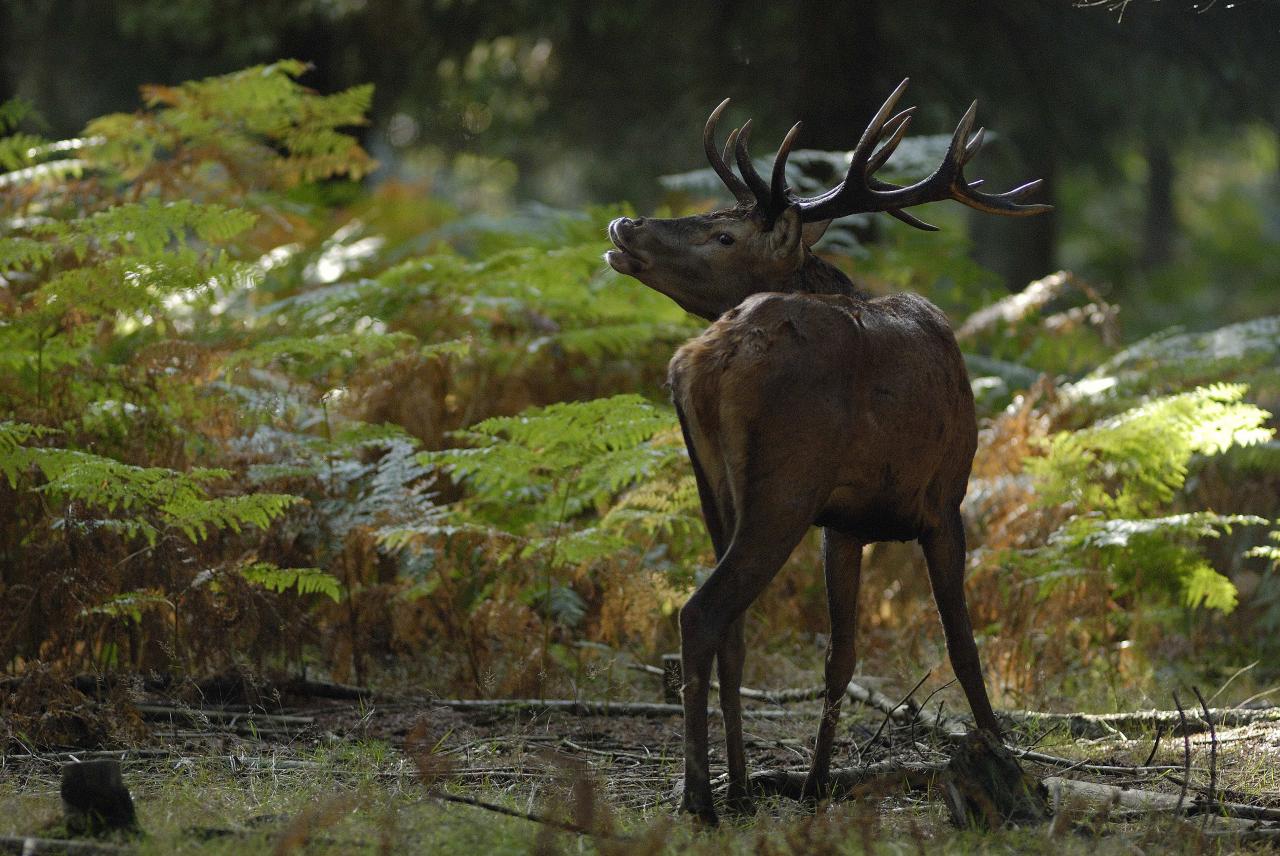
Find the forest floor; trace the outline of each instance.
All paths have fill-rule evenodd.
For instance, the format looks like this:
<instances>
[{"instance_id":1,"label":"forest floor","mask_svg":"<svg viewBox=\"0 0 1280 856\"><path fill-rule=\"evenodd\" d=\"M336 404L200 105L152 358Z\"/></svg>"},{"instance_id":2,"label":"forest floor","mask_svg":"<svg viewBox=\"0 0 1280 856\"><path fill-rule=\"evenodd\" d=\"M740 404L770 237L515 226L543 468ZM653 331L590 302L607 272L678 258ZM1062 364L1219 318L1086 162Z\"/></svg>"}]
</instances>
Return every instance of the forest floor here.
<instances>
[{"instance_id":1,"label":"forest floor","mask_svg":"<svg viewBox=\"0 0 1280 856\"><path fill-rule=\"evenodd\" d=\"M69 760L120 758L145 838L104 842L64 852L99 853L471 852L734 853L974 852L1221 852L1276 845L1280 810L1280 712L1260 710L1255 721L1234 721L1215 711L1213 732L1190 710L1185 728L1159 726L1160 716L1108 723L1024 721L1007 735L1007 744L1036 754L1022 756L1025 770L1040 779L1101 783L1127 789L1127 796L1057 790L1050 794L1058 819L1035 827L995 832L957 831L941 797L939 779L871 778L849 798L812 811L781 797L760 798L753 816L725 817L718 831L702 831L675 813L682 743L680 717L657 704L586 711L529 703L476 709L440 700L373 698L354 700L281 697L267 714L261 704L183 705L155 696L136 706L146 724L131 748L108 751L15 751L0 756L0 836L60 837L59 770ZM948 749L923 721L894 720L873 705L846 704L833 765L868 770L898 763L913 768L945 766ZM806 770L819 703L806 701L784 705L752 701L745 722L751 769ZM723 745L713 718L712 774L723 771Z\"/></svg>"}]
</instances>

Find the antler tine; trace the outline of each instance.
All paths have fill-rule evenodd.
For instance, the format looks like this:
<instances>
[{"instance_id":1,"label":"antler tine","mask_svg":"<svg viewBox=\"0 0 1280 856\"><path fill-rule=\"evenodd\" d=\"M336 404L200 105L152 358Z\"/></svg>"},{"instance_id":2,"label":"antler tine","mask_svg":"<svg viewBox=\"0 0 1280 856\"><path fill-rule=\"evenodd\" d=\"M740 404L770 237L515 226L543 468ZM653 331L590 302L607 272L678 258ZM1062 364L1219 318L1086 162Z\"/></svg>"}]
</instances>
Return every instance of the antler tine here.
<instances>
[{"instance_id":1,"label":"antler tine","mask_svg":"<svg viewBox=\"0 0 1280 856\"><path fill-rule=\"evenodd\" d=\"M771 216L776 215L785 206L790 204L789 191L785 173L786 163L795 140L802 126L802 122L796 122L789 131L783 141L775 157L771 178L770 186Z\"/></svg>"},{"instance_id":2,"label":"antler tine","mask_svg":"<svg viewBox=\"0 0 1280 856\"><path fill-rule=\"evenodd\" d=\"M974 130L977 102L970 104L956 127L941 163L931 175L909 186L901 186L875 178L873 173L883 165L901 141L912 114L908 109L886 121L886 117L901 90L901 84L864 132L855 151L845 180L833 190L814 198L800 201L803 221L810 222L835 218L855 213L884 212L916 228L935 230L933 226L903 211L907 207L950 198L979 211L1009 216L1028 216L1052 210L1052 206L1041 204L1021 204L1016 201L1040 187L1041 181L1033 181L1004 193L990 194L977 191L982 181L966 182L962 169L978 154L985 136L985 129ZM873 155L870 149L880 140L886 140Z\"/></svg>"},{"instance_id":3,"label":"antler tine","mask_svg":"<svg viewBox=\"0 0 1280 856\"><path fill-rule=\"evenodd\" d=\"M867 176L873 174L881 168L892 155L904 137L913 117L916 108L913 106L899 113L886 123L881 136L889 138L881 147L868 161L866 169Z\"/></svg>"},{"instance_id":4,"label":"antler tine","mask_svg":"<svg viewBox=\"0 0 1280 856\"><path fill-rule=\"evenodd\" d=\"M1030 216L1054 210L1053 206L1041 203L1023 204L1015 201L1039 188L1043 183L1043 179L1037 179L1003 193L995 194L982 193L973 189L977 182L963 186L953 198L971 208L988 213L1010 216Z\"/></svg>"},{"instance_id":5,"label":"antler tine","mask_svg":"<svg viewBox=\"0 0 1280 856\"><path fill-rule=\"evenodd\" d=\"M735 149L736 162L743 178L753 194L760 209L768 215L771 209L771 200L769 186L756 170L748 152L748 143L750 134L751 122L749 118L742 128Z\"/></svg>"},{"instance_id":6,"label":"antler tine","mask_svg":"<svg viewBox=\"0 0 1280 856\"><path fill-rule=\"evenodd\" d=\"M843 215L825 213L837 208L836 203L842 200L857 205L856 197L863 196L866 190L865 179L875 146L886 137L890 137L885 146L888 150L885 160L897 145L893 138L900 130L904 133L915 108L909 108L889 118L908 85L910 78L904 78L883 103L864 131L852 153L845 179L833 189L815 197L797 201L801 204L803 221L810 222ZM815 209L823 214L812 213ZM855 213L851 210L844 213Z\"/></svg>"},{"instance_id":7,"label":"antler tine","mask_svg":"<svg viewBox=\"0 0 1280 856\"><path fill-rule=\"evenodd\" d=\"M733 156L734 149L740 132L740 128L734 128L730 133L726 139L725 145L721 157L727 163Z\"/></svg>"},{"instance_id":8,"label":"antler tine","mask_svg":"<svg viewBox=\"0 0 1280 856\"><path fill-rule=\"evenodd\" d=\"M957 127L943 164L930 180L942 174L947 167L955 169L947 188L948 192L944 198L951 198L979 211L1010 216L1028 216L1052 210L1052 206L1041 204L1019 204L1015 201L1040 187L1044 180L1037 179L1003 193L991 194L981 192L976 189L982 182L969 183L964 178L962 169L980 150L985 134L985 128L981 128L970 136L976 115L977 101L975 100L966 112Z\"/></svg>"},{"instance_id":9,"label":"antler tine","mask_svg":"<svg viewBox=\"0 0 1280 856\"><path fill-rule=\"evenodd\" d=\"M985 131L985 127L980 127L966 145L963 157L961 160L962 165L966 164L974 158L980 151L984 141Z\"/></svg>"},{"instance_id":10,"label":"antler tine","mask_svg":"<svg viewBox=\"0 0 1280 856\"><path fill-rule=\"evenodd\" d=\"M939 227L935 226L924 221L907 212L895 209L888 209L884 212L906 224L915 228L925 231L940 231Z\"/></svg>"},{"instance_id":11,"label":"antler tine","mask_svg":"<svg viewBox=\"0 0 1280 856\"><path fill-rule=\"evenodd\" d=\"M704 127L703 138L704 151L712 168L740 203L747 204L755 201L755 196L750 189L729 167L719 153L715 144L715 129L722 113L730 102L730 98L725 98L711 113ZM726 153L730 150L726 146Z\"/></svg>"},{"instance_id":12,"label":"antler tine","mask_svg":"<svg viewBox=\"0 0 1280 856\"><path fill-rule=\"evenodd\" d=\"M966 141L969 139L976 116L977 101L975 99L970 105L957 125L941 163L934 173L926 179L911 186L926 192L944 185L949 186L958 180L962 182L961 173L967 151Z\"/></svg>"},{"instance_id":13,"label":"antler tine","mask_svg":"<svg viewBox=\"0 0 1280 856\"><path fill-rule=\"evenodd\" d=\"M866 128L854 149L846 179L860 175L871 156L872 151L884 134L884 128L893 110L909 82L909 78L904 78L882 105Z\"/></svg>"}]
</instances>

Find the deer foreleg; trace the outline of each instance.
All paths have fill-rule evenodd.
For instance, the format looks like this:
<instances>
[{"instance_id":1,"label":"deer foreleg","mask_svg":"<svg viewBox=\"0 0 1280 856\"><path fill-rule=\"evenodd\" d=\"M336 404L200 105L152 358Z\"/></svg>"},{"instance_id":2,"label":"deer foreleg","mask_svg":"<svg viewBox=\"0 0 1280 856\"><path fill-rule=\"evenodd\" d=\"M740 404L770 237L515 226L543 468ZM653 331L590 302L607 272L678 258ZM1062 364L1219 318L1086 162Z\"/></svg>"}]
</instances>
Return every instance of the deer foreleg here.
<instances>
[{"instance_id":1,"label":"deer foreleg","mask_svg":"<svg viewBox=\"0 0 1280 856\"><path fill-rule=\"evenodd\" d=\"M949 657L954 671L967 698L977 726L999 737L1001 730L988 697L964 592L965 552L965 536L960 514L956 509L939 528L927 532L920 539L926 558L932 587L944 630Z\"/></svg>"},{"instance_id":2,"label":"deer foreleg","mask_svg":"<svg viewBox=\"0 0 1280 856\"><path fill-rule=\"evenodd\" d=\"M803 789L802 800L815 801L828 797L830 762L834 738L842 701L856 664L855 640L857 607L860 579L862 542L828 528L824 530L823 556L830 620L830 632L825 665L825 693L823 709L815 746L813 763Z\"/></svg>"}]
</instances>

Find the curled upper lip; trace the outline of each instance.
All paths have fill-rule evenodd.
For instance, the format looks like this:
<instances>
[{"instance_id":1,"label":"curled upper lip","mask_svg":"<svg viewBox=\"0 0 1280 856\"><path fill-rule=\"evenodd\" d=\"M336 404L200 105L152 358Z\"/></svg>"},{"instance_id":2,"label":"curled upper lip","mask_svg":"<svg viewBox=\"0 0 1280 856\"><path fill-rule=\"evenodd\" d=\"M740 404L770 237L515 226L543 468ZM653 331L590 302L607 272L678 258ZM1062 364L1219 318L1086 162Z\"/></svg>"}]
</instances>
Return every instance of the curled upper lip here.
<instances>
[{"instance_id":1,"label":"curled upper lip","mask_svg":"<svg viewBox=\"0 0 1280 856\"><path fill-rule=\"evenodd\" d=\"M623 219L619 218L610 222L608 226L608 233L609 237L617 248L629 254L634 255L631 249L627 246L626 242L621 233L620 225Z\"/></svg>"}]
</instances>

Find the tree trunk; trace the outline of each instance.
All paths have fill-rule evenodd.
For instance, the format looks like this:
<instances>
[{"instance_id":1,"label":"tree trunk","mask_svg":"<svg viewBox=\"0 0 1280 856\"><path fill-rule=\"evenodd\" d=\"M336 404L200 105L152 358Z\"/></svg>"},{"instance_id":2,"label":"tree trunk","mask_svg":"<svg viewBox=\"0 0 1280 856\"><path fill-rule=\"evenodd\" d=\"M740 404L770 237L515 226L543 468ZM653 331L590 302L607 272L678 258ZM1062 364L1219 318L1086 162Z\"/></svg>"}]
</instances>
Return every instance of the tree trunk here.
<instances>
[{"instance_id":1,"label":"tree trunk","mask_svg":"<svg viewBox=\"0 0 1280 856\"><path fill-rule=\"evenodd\" d=\"M979 263L998 274L1011 292L1018 292L1028 284L1057 270L1058 211L1052 211L1038 216L1013 218L993 216L980 212L972 212L970 219L970 234L974 244L974 257ZM1043 140L1021 139L1011 134L1002 147L1015 151L1020 155L1016 175L993 176L989 186L994 190L1002 190L1033 178L1044 179L1044 184L1029 201L1053 204L1058 162L1051 147L1045 145ZM990 177L979 171L974 171L971 177Z\"/></svg>"},{"instance_id":2,"label":"tree trunk","mask_svg":"<svg viewBox=\"0 0 1280 856\"><path fill-rule=\"evenodd\" d=\"M794 114L805 122L804 146L822 149L851 149L856 143L865 125L890 90L880 85L881 57L878 29L878 0L823 2L819 0L804 0L794 6L796 36Z\"/></svg>"},{"instance_id":3,"label":"tree trunk","mask_svg":"<svg viewBox=\"0 0 1280 856\"><path fill-rule=\"evenodd\" d=\"M1143 234L1142 265L1149 269L1165 264L1171 259L1176 225L1176 219L1173 204L1173 185L1175 170L1171 154L1167 142L1156 133L1146 139L1145 148L1148 171L1146 189L1146 203Z\"/></svg>"}]
</instances>

